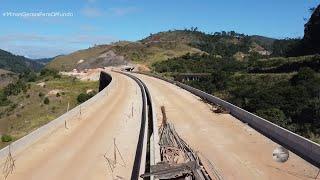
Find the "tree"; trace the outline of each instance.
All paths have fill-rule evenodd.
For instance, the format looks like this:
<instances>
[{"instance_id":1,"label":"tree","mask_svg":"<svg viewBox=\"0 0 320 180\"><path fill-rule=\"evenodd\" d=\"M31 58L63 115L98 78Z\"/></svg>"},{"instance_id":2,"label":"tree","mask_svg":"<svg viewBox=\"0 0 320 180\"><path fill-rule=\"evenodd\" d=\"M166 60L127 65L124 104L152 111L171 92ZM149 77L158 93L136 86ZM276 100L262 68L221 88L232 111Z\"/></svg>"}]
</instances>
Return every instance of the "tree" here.
<instances>
[{"instance_id":1,"label":"tree","mask_svg":"<svg viewBox=\"0 0 320 180\"><path fill-rule=\"evenodd\" d=\"M230 35L233 37L237 36L236 35L236 32L234 31L230 31Z\"/></svg>"},{"instance_id":2,"label":"tree","mask_svg":"<svg viewBox=\"0 0 320 180\"><path fill-rule=\"evenodd\" d=\"M48 105L50 102L49 98L47 97L45 97L44 102L44 104Z\"/></svg>"},{"instance_id":3,"label":"tree","mask_svg":"<svg viewBox=\"0 0 320 180\"><path fill-rule=\"evenodd\" d=\"M285 39L275 40L272 46L272 55L275 56L286 56L290 55L293 50L299 45L300 41L300 39L292 39L289 38Z\"/></svg>"},{"instance_id":4,"label":"tree","mask_svg":"<svg viewBox=\"0 0 320 180\"><path fill-rule=\"evenodd\" d=\"M88 93L80 93L77 98L78 103L82 103L86 101L95 95L97 93L94 91L87 94Z\"/></svg>"},{"instance_id":5,"label":"tree","mask_svg":"<svg viewBox=\"0 0 320 180\"><path fill-rule=\"evenodd\" d=\"M228 80L228 76L227 72L223 71L214 71L211 75L211 80L212 84L216 87L217 90L221 90L225 88L226 86L226 84Z\"/></svg>"},{"instance_id":6,"label":"tree","mask_svg":"<svg viewBox=\"0 0 320 180\"><path fill-rule=\"evenodd\" d=\"M292 85L297 85L304 86L307 90L310 95L314 97L319 95L320 93L320 78L317 77L315 71L308 67L306 68L302 68L297 74L292 77L290 81L291 81Z\"/></svg>"},{"instance_id":7,"label":"tree","mask_svg":"<svg viewBox=\"0 0 320 180\"><path fill-rule=\"evenodd\" d=\"M305 85L309 83L309 82L314 80L315 78L315 71L314 71L310 68L306 67L308 68L303 68L299 70L298 74L294 75L291 79L290 82L291 80L292 85Z\"/></svg>"},{"instance_id":8,"label":"tree","mask_svg":"<svg viewBox=\"0 0 320 180\"><path fill-rule=\"evenodd\" d=\"M44 93L40 92L38 93L40 94L38 94L40 98L44 97Z\"/></svg>"},{"instance_id":9,"label":"tree","mask_svg":"<svg viewBox=\"0 0 320 180\"><path fill-rule=\"evenodd\" d=\"M284 113L284 112L279 109L275 108L270 108L268 109L262 109L257 111L257 115L266 119L267 120L268 120L283 127L285 127L286 126L288 122L287 123L286 117Z\"/></svg>"}]
</instances>

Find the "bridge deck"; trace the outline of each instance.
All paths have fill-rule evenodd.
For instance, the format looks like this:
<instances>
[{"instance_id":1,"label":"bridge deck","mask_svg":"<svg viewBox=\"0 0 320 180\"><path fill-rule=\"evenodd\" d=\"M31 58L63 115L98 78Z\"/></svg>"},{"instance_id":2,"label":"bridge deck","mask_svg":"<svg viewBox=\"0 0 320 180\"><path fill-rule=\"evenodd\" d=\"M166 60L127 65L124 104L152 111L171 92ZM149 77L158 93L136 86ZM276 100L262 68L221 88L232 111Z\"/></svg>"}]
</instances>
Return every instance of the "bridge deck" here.
<instances>
[{"instance_id":1,"label":"bridge deck","mask_svg":"<svg viewBox=\"0 0 320 180\"><path fill-rule=\"evenodd\" d=\"M160 106L165 105L167 112L168 120L174 124L179 135L195 150L201 152L201 155L205 157L214 164L222 176L226 179L308 179L313 178L317 175L318 169L291 152L289 160L285 163L277 163L272 158L272 152L278 145L253 129L244 124L229 114L217 114L212 112L209 105L204 103L197 97L186 91L171 84L155 78L142 75L137 75L141 80L145 82L149 89L155 103L158 117L158 122L161 122Z\"/></svg>"},{"instance_id":2,"label":"bridge deck","mask_svg":"<svg viewBox=\"0 0 320 180\"><path fill-rule=\"evenodd\" d=\"M66 180L75 179L79 180L98 179L113 179L109 165L105 159L104 155L114 161L114 155L113 138L116 138L116 145L120 152L117 151L117 163L113 175L115 177L129 179L130 177L134 159L140 126L141 118L141 94L139 88L135 82L126 76L112 72L113 80L110 85L112 87L106 95L87 109L82 109L82 114L79 119L75 120L68 124L68 129L62 127L58 129L53 133L42 139L25 150L18 154L13 154L15 161L15 168L12 174L9 175L8 179L31 179L35 180L52 179ZM134 115L132 118L132 105L134 108ZM124 157L124 163L120 156Z\"/></svg>"}]
</instances>

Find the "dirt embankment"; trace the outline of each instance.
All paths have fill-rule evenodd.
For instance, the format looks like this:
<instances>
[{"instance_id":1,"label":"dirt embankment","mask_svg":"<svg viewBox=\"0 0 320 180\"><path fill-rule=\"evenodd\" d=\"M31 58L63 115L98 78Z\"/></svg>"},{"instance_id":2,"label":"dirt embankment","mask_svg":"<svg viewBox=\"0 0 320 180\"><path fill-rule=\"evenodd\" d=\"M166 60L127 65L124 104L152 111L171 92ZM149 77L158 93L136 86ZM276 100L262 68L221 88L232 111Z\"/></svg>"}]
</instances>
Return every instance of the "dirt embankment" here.
<instances>
[{"instance_id":1,"label":"dirt embankment","mask_svg":"<svg viewBox=\"0 0 320 180\"><path fill-rule=\"evenodd\" d=\"M101 68L97 68L95 69L87 69L79 71L75 69L73 71L67 72L60 72L60 74L77 78L83 81L98 81L100 76L101 71L105 70Z\"/></svg>"},{"instance_id":2,"label":"dirt embankment","mask_svg":"<svg viewBox=\"0 0 320 180\"><path fill-rule=\"evenodd\" d=\"M97 57L85 59L86 60L82 59L79 60L77 65L76 68L77 69L81 71L87 69L94 69L104 67L114 66L127 65L128 63L128 61L122 56L120 56L114 53L115 52L111 50L107 50L109 51L103 53Z\"/></svg>"}]
</instances>

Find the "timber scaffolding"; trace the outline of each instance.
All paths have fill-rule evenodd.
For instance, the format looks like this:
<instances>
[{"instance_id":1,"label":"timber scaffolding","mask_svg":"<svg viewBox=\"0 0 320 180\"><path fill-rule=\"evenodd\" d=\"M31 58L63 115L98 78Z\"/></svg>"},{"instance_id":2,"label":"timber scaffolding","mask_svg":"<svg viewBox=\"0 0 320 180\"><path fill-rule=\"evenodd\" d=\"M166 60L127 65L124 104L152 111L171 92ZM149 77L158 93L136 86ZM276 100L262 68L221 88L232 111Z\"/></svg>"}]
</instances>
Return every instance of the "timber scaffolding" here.
<instances>
[{"instance_id":1,"label":"timber scaffolding","mask_svg":"<svg viewBox=\"0 0 320 180\"><path fill-rule=\"evenodd\" d=\"M159 141L160 149L161 161L155 165L151 166L150 170L151 171L140 176L143 178L147 178L152 176L156 179L171 179L202 180L210 180L214 179L218 180L223 179L216 170L211 170L210 175L204 167L197 153L193 151L187 143L179 136L175 130L173 125L168 122L165 111L165 107L162 105L161 110L163 117L162 123L159 132ZM211 169L215 169L212 166Z\"/></svg>"}]
</instances>

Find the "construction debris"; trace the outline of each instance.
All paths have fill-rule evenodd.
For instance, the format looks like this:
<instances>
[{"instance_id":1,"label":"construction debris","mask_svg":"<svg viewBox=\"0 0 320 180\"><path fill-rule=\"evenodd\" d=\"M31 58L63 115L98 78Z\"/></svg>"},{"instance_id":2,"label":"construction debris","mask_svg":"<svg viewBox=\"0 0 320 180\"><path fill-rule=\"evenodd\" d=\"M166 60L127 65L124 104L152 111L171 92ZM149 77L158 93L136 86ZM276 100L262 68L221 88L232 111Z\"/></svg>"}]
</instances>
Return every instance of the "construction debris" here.
<instances>
[{"instance_id":1,"label":"construction debris","mask_svg":"<svg viewBox=\"0 0 320 180\"><path fill-rule=\"evenodd\" d=\"M225 114L229 114L230 112L225 108L219 105L212 105L212 110L214 113Z\"/></svg>"},{"instance_id":2,"label":"construction debris","mask_svg":"<svg viewBox=\"0 0 320 180\"><path fill-rule=\"evenodd\" d=\"M162 106L161 109L163 117L162 124L159 131L160 137L159 144L160 146L161 162L151 167L150 173L143 174L141 177L144 178L152 176L158 179L183 179L208 180L212 179L208 174L202 164L198 156L189 146L177 133L174 128L172 124L168 122L164 106Z\"/></svg>"},{"instance_id":3,"label":"construction debris","mask_svg":"<svg viewBox=\"0 0 320 180\"><path fill-rule=\"evenodd\" d=\"M10 174L12 174L15 167L15 160L13 158L11 151L11 143L9 146L9 152L2 171L3 171L4 179L7 179Z\"/></svg>"},{"instance_id":4,"label":"construction debris","mask_svg":"<svg viewBox=\"0 0 320 180\"><path fill-rule=\"evenodd\" d=\"M205 103L210 105L211 107L211 111L215 113L224 114L229 114L230 112L230 111L222 106L211 102L206 99L202 98L199 100Z\"/></svg>"}]
</instances>

